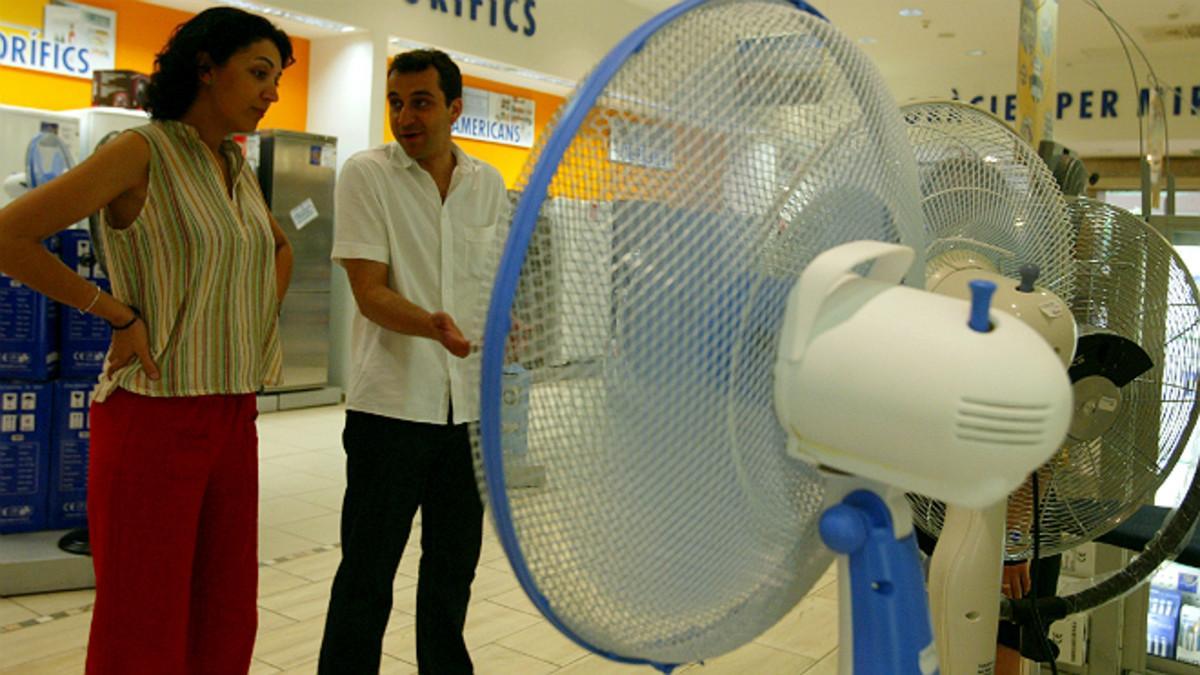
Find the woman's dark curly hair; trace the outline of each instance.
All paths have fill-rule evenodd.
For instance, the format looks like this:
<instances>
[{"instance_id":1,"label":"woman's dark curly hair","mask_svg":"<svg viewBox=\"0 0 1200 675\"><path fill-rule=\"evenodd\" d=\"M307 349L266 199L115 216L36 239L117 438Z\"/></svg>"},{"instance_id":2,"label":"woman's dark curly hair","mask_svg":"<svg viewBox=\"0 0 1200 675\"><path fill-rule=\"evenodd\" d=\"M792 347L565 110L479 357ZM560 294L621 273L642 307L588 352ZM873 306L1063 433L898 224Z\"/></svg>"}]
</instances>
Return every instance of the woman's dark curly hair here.
<instances>
[{"instance_id":1,"label":"woman's dark curly hair","mask_svg":"<svg viewBox=\"0 0 1200 675\"><path fill-rule=\"evenodd\" d=\"M195 100L199 88L201 68L197 59L201 53L206 54L214 65L224 65L234 53L262 39L270 40L278 49L285 68L294 62L292 47L289 36L266 19L236 8L218 7L205 10L177 27L164 49L156 56L155 69L146 92L145 108L155 120L177 120L185 114Z\"/></svg>"}]
</instances>

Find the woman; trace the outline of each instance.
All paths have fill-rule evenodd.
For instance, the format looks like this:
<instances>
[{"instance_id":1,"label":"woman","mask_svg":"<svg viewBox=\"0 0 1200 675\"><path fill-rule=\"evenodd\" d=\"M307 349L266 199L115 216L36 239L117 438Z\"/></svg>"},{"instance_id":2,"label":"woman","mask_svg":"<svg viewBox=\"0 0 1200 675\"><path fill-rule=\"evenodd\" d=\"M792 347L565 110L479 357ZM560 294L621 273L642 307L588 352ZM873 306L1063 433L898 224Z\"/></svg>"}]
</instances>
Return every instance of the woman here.
<instances>
[{"instance_id":1,"label":"woman","mask_svg":"<svg viewBox=\"0 0 1200 675\"><path fill-rule=\"evenodd\" d=\"M73 170L18 199L0 212L0 271L64 304L101 317L113 326L113 338L92 406L88 505L96 578L96 597L87 660L88 673L246 673L249 668L256 629L257 452L255 391L277 378L281 365L276 316L290 277L293 254L280 227L271 218L256 181L228 134L253 131L277 96L278 78L293 59L289 37L263 18L229 7L206 10L179 27L158 57L145 103L153 122L118 136ZM99 209L102 215L102 236L113 292L109 295L60 264L39 242Z\"/></svg>"}]
</instances>

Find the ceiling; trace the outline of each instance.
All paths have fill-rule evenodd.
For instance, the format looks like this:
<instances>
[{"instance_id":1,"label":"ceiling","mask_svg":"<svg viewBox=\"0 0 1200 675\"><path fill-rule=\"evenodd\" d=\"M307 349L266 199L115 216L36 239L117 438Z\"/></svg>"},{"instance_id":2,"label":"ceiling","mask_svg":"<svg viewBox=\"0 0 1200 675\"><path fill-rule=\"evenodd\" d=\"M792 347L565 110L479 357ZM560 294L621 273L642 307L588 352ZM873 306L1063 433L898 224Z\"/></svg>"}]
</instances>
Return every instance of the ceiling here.
<instances>
[{"instance_id":1,"label":"ceiling","mask_svg":"<svg viewBox=\"0 0 1200 675\"><path fill-rule=\"evenodd\" d=\"M907 82L938 81L936 75L948 69L987 70L999 66L1015 68L1020 0L817 0L814 4L849 38L875 40L862 46L890 82L895 75ZM1136 38L1153 62L1189 59L1200 69L1200 0L1093 0ZM1111 28L1089 0L1060 0L1058 59L1063 71L1100 59L1124 61L1123 52ZM679 0L611 0L615 9L623 5L631 28ZM273 20L290 34L311 38L333 35L338 32L273 16ZM213 5L215 0L148 0L155 4L196 12ZM901 17L899 10L914 7L923 11L920 17ZM595 0L555 0L564 3L591 3ZM982 56L968 55L982 49Z\"/></svg>"},{"instance_id":2,"label":"ceiling","mask_svg":"<svg viewBox=\"0 0 1200 675\"><path fill-rule=\"evenodd\" d=\"M846 35L854 39L869 38L876 42L861 45L885 74L900 73L919 78L922 72L945 70L948 64L961 67L964 61L979 67L998 63L1015 66L1020 0L816 0L812 4ZM1200 67L1200 0L1096 0L1100 6L1139 41L1152 61L1185 55ZM1096 58L1120 57L1123 61L1123 51L1103 15L1087 0L1059 0L1059 67L1070 68ZM648 16L671 6L677 0L624 0ZM917 8L923 13L918 17L901 17L900 9ZM1178 39L1169 32L1186 34L1191 26L1191 39ZM983 56L967 55L976 50L983 50Z\"/></svg>"},{"instance_id":3,"label":"ceiling","mask_svg":"<svg viewBox=\"0 0 1200 675\"><path fill-rule=\"evenodd\" d=\"M341 34L341 31L309 24L279 16L270 16L271 20L289 35L310 39L325 37ZM220 0L141 0L150 4L174 8L192 13L198 13L203 10L218 5L235 5L239 3ZM254 4L265 6L283 6L287 3L254 0Z\"/></svg>"},{"instance_id":4,"label":"ceiling","mask_svg":"<svg viewBox=\"0 0 1200 675\"><path fill-rule=\"evenodd\" d=\"M813 0L815 5L846 35L856 40L879 68L897 100L960 95L967 99L977 95L1002 97L1016 90L1017 37L1021 0ZM1057 83L1061 91L1122 86L1132 106L1134 88L1123 48L1104 16L1092 5L1099 4L1139 43L1166 83L1185 86L1185 101L1191 102L1190 88L1200 82L1200 0L1059 0L1058 65ZM678 0L604 0L619 19L612 41L657 13L675 4ZM1137 125L1131 121L1100 141L1076 144L1084 154L1117 155L1137 154ZM1172 153L1200 153L1200 117L1186 113L1176 120L1172 135ZM333 35L338 32L276 17L271 18L291 34L311 38ZM155 3L195 12L222 0L149 0ZM555 4L588 6L579 16L594 12L595 0L554 0ZM342 9L356 0L330 4L328 15L347 15ZM920 17L903 17L900 9L921 9ZM265 1L264 5L289 6L289 0ZM1069 137L1072 120L1065 120L1061 129ZM568 75L565 81L582 76L583 72ZM323 6L309 1L310 10ZM546 88L531 81L526 86Z\"/></svg>"}]
</instances>

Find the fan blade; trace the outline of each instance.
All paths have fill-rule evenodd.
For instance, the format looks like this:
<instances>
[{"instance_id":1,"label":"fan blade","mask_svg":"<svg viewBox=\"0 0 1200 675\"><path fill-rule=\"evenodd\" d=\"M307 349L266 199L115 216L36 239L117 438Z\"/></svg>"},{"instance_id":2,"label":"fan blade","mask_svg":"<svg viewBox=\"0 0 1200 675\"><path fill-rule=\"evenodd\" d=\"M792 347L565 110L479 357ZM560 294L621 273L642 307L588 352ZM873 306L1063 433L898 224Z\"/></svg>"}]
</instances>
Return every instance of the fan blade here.
<instances>
[{"instance_id":1,"label":"fan blade","mask_svg":"<svg viewBox=\"0 0 1200 675\"><path fill-rule=\"evenodd\" d=\"M1144 349L1132 340L1113 333L1093 333L1079 338L1074 359L1068 371L1069 379L1074 383L1092 375L1099 375L1109 380L1118 387L1124 386L1153 367L1153 361Z\"/></svg>"}]
</instances>

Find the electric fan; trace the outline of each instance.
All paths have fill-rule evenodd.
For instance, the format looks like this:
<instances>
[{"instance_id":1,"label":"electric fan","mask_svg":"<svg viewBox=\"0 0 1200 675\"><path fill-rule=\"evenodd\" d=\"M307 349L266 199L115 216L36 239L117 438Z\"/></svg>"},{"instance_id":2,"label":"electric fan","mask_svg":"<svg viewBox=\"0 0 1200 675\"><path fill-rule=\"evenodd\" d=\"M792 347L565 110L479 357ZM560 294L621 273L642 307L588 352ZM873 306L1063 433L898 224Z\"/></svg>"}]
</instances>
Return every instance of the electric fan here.
<instances>
[{"instance_id":1,"label":"electric fan","mask_svg":"<svg viewBox=\"0 0 1200 675\"><path fill-rule=\"evenodd\" d=\"M970 281L980 278L992 279L1000 289L994 306L1022 319L1041 334L1059 356L1064 371L1072 360L1076 339L1075 325L1065 300L1071 297L1074 273L1072 251L1075 235L1054 177L1037 154L1000 119L976 107L953 101L929 101L902 106L905 125L917 161L927 232L925 287L934 292L966 298ZM939 538L931 560L928 584L935 636L944 670L949 675L990 671L995 657L999 608L996 597L999 592L1006 519L1020 520L1003 498L984 509L967 509L917 495L908 496L919 525Z\"/></svg>"},{"instance_id":2,"label":"electric fan","mask_svg":"<svg viewBox=\"0 0 1200 675\"><path fill-rule=\"evenodd\" d=\"M73 163L68 146L57 133L42 131L33 137L27 147L25 158L25 173L16 173L9 176L4 180L4 190L9 197L14 199L27 191L45 183L60 175L72 167Z\"/></svg>"},{"instance_id":3,"label":"electric fan","mask_svg":"<svg viewBox=\"0 0 1200 675\"><path fill-rule=\"evenodd\" d=\"M1193 365L1200 357L1200 318L1193 280L1170 244L1139 218L1119 208L1083 197L1065 200L1070 224L1078 238L1073 255L1075 285L1070 306L1080 332L1077 353L1070 369L1075 396L1075 411L1066 443L1040 473L1042 486L1039 548L1043 556L1059 553L1091 540L1118 525L1150 497L1172 469L1190 435L1197 413ZM1032 554L1031 518L1010 524L1006 557L1011 560L1028 559ZM938 504L915 497L914 508L919 526L934 535L940 531L944 513ZM1027 490L1015 493L1009 503L1011 512L1031 514L1031 493Z\"/></svg>"},{"instance_id":4,"label":"electric fan","mask_svg":"<svg viewBox=\"0 0 1200 675\"><path fill-rule=\"evenodd\" d=\"M44 131L36 135L29 144L26 156L26 179L30 189L35 188L57 177L71 168L73 164L68 146L58 134Z\"/></svg>"},{"instance_id":5,"label":"electric fan","mask_svg":"<svg viewBox=\"0 0 1200 675\"><path fill-rule=\"evenodd\" d=\"M1071 220L1078 233L1076 249L1076 294L1071 306L1082 335L1071 370L1075 393L1075 412L1066 444L1042 471L1047 477L1040 515L1039 549L1046 552L1062 551L1095 538L1116 526L1150 498L1173 468L1194 428L1198 410L1196 362L1200 362L1200 300L1193 278L1171 245L1149 225L1124 209L1083 197L1067 200ZM1185 497L1141 553L1122 570L1094 586L1067 597L1038 600L1037 605L1049 621L1097 607L1136 588L1165 560L1174 556L1187 543L1200 511L1200 490L1194 476ZM1031 527L1023 526L1010 534L1008 557L1029 558L1032 547ZM1032 603L1004 601L1001 614L1025 619ZM1023 495L1015 510L1029 514L1031 495Z\"/></svg>"},{"instance_id":6,"label":"electric fan","mask_svg":"<svg viewBox=\"0 0 1200 675\"><path fill-rule=\"evenodd\" d=\"M1040 336L1022 322L987 308L991 284L979 283L971 303L922 291L924 240L915 167L898 112L876 71L856 47L802 3L779 0L688 0L663 13L622 41L581 84L538 144L519 184L522 194L504 242L487 311L480 370L481 418L477 431L484 488L501 542L524 591L551 623L584 647L618 660L668 667L729 652L769 628L794 606L833 560L823 541L840 551L842 669L862 673L934 673L937 662L904 490L976 507L1001 500L1060 445L1070 414L1070 389L1061 365ZM603 201L612 207L612 220L563 216L548 233L537 218L547 198ZM527 423L503 428L505 367L522 366L530 382ZM515 453L545 469L540 489L509 489L504 476ZM567 338L584 347L561 359ZM973 428L971 418L992 420L988 429ZM508 340L514 318L521 326L516 340Z\"/></svg>"}]
</instances>

